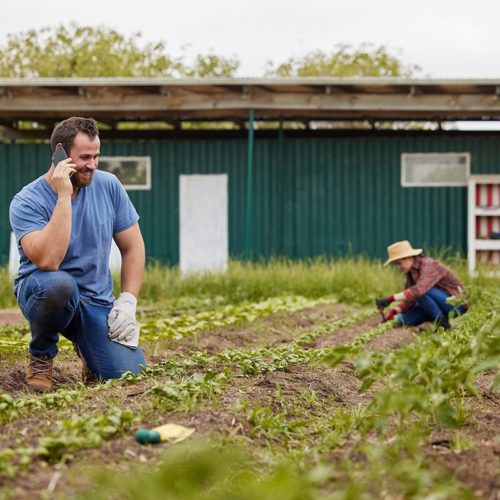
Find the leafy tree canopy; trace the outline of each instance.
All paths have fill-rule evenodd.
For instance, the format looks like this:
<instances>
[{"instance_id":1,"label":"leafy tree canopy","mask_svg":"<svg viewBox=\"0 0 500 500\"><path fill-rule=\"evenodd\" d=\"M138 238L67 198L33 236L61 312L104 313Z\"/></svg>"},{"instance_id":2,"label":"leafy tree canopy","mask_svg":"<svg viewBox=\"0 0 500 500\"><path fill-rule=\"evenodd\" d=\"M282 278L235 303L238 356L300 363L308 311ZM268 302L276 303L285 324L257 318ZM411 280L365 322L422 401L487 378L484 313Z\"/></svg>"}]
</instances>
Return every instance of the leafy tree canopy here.
<instances>
[{"instance_id":1,"label":"leafy tree canopy","mask_svg":"<svg viewBox=\"0 0 500 500\"><path fill-rule=\"evenodd\" d=\"M108 27L81 27L73 23L68 26L49 27L8 35L6 45L0 48L0 77L110 77L115 76L132 77L233 76L241 63L235 58L225 58L212 53L196 56L193 64L187 64L182 57L174 57L167 54L165 42L149 43L142 43L140 32L127 37Z\"/></svg>"},{"instance_id":2,"label":"leafy tree canopy","mask_svg":"<svg viewBox=\"0 0 500 500\"><path fill-rule=\"evenodd\" d=\"M8 35L6 45L0 48L0 77L108 77L112 76L137 77L233 77L241 64L237 58L226 58L213 53L198 54L191 63L187 63L185 56L175 57L167 54L165 42L144 43L139 32L127 37L112 29L102 26L97 27L81 26L73 23L68 26L49 27ZM412 77L421 70L419 66L406 64L396 55L389 53L385 46L364 43L355 48L349 44L337 44L331 52L316 50L302 57L292 57L282 63L268 62L265 76L278 77L309 76L313 77L334 76Z\"/></svg>"},{"instance_id":3,"label":"leafy tree canopy","mask_svg":"<svg viewBox=\"0 0 500 500\"><path fill-rule=\"evenodd\" d=\"M301 77L352 77L356 76L379 77L411 77L422 69L415 65L406 65L396 56L389 53L385 46L374 46L373 44L363 43L356 48L349 44L337 44L333 51L329 53L320 50L314 51L302 57L293 57L276 66L270 61L265 76L290 77L296 76Z\"/></svg>"}]
</instances>

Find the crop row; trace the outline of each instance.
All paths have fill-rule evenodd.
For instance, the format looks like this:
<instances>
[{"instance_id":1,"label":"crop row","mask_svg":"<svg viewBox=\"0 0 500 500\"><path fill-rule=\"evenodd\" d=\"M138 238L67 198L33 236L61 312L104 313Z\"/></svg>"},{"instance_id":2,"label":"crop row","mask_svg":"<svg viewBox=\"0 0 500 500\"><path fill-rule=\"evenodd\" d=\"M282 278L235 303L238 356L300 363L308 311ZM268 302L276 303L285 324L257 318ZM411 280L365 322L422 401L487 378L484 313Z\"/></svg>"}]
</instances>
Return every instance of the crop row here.
<instances>
[{"instance_id":1,"label":"crop row","mask_svg":"<svg viewBox=\"0 0 500 500\"><path fill-rule=\"evenodd\" d=\"M154 341L163 338L177 339L213 328L225 326L242 322L252 322L259 318L279 312L286 312L291 313L321 304L336 303L336 298L328 297L313 300L298 296L287 296L270 298L262 302L233 305L228 305L210 310L176 316L172 316L144 323L141 328L141 340Z\"/></svg>"},{"instance_id":2,"label":"crop row","mask_svg":"<svg viewBox=\"0 0 500 500\"><path fill-rule=\"evenodd\" d=\"M428 332L420 335L418 340L401 349L387 353L360 351L357 340L349 346L342 346L334 350L326 359L330 366L335 366L344 359L351 358L355 363L357 376L363 381L362 390L367 390L376 380L384 383L386 389L378 394L371 406L372 413L381 428L388 416L397 415L403 427L412 413L426 416L439 425L458 427L464 422L463 399L466 395L477 396L474 384L478 374L495 371L496 375L489 389L497 392L500 388L500 316L491 305L500 301L494 297L484 297L470 312L457 320L453 329L446 331L441 329L436 333Z\"/></svg>"},{"instance_id":3,"label":"crop row","mask_svg":"<svg viewBox=\"0 0 500 500\"><path fill-rule=\"evenodd\" d=\"M56 463L74 458L74 453L80 450L99 447L109 437L124 433L129 430L134 419L133 414L129 411L113 408L105 414L97 414L90 416L76 416L69 420L56 421L54 431L39 439L38 447L32 448L21 447L13 448L0 449L0 474L7 477L14 477L19 468L26 467L35 459L39 458L51 463Z\"/></svg>"},{"instance_id":4,"label":"crop row","mask_svg":"<svg viewBox=\"0 0 500 500\"><path fill-rule=\"evenodd\" d=\"M244 376L250 376L283 369L293 364L309 362L322 359L332 348L326 348L321 350L301 348L302 344L321 335L330 335L340 328L352 325L371 315L370 311L361 311L353 315L313 329L303 334L288 346L275 348L263 348L249 351L232 349L213 355L202 352L197 352L187 356L183 355L143 368L141 374L126 373L119 381L109 381L104 385L99 385L94 388L82 388L78 391L61 389L52 393L35 397L23 397L15 399L6 393L0 395L0 421L5 422L11 421L32 411L41 411L45 409L62 408L79 401L89 392L102 390L114 384L130 384L146 378L171 377L193 377L189 374L202 368L206 371L207 380L212 380L207 374L216 372L216 367L228 363L235 368L239 368ZM369 338L375 333L380 334L380 326L363 334L363 338ZM186 385L193 384L197 380L189 380ZM179 386L177 390L181 391L185 389Z\"/></svg>"},{"instance_id":5,"label":"crop row","mask_svg":"<svg viewBox=\"0 0 500 500\"><path fill-rule=\"evenodd\" d=\"M84 396L84 392L80 391L62 389L55 392L27 398L14 398L7 393L0 394L0 423L4 423L15 419L23 415L33 412L41 412L48 409L59 408L63 408L82 400Z\"/></svg>"}]
</instances>

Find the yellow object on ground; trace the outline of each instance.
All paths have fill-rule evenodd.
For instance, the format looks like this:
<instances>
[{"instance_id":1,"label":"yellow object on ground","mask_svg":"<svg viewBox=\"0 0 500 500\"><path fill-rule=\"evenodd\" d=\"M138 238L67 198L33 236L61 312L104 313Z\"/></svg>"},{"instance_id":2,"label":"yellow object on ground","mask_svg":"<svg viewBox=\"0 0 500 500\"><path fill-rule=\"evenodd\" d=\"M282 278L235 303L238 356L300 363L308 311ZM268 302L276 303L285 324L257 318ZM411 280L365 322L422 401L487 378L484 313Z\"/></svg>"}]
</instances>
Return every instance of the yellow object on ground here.
<instances>
[{"instance_id":1,"label":"yellow object on ground","mask_svg":"<svg viewBox=\"0 0 500 500\"><path fill-rule=\"evenodd\" d=\"M174 443L180 442L190 436L196 430L193 428L189 428L173 423L168 423L164 425L156 427L150 430L142 428L136 432L136 440L142 444L147 444L158 443L162 441L170 441Z\"/></svg>"}]
</instances>

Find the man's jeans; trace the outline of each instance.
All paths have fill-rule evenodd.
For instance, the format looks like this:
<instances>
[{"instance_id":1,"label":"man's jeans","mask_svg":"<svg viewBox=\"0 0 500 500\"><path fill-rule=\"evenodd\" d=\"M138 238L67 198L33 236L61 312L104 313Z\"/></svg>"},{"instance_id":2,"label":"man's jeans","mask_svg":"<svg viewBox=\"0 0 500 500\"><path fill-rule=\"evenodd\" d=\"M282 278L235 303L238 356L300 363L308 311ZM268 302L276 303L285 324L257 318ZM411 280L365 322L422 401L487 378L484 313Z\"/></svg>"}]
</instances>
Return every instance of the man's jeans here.
<instances>
[{"instance_id":1,"label":"man's jeans","mask_svg":"<svg viewBox=\"0 0 500 500\"><path fill-rule=\"evenodd\" d=\"M438 317L448 317L452 310L457 315L465 314L466 310L465 306L455 306L450 304L445 300L451 296L439 288L432 288L427 293L416 299L414 307L408 311L400 314L396 318L398 325L415 326L427 321L431 322L435 321Z\"/></svg>"},{"instance_id":2,"label":"man's jeans","mask_svg":"<svg viewBox=\"0 0 500 500\"><path fill-rule=\"evenodd\" d=\"M29 346L31 355L55 357L58 351L57 344L60 333L77 345L89 368L102 380L119 378L125 371L140 372L139 365L146 365L141 348L132 349L110 340L108 336L107 318L112 306L91 305L81 300L77 284L70 274L63 271L45 272L38 269L23 281L18 292L18 302L23 314L29 321L32 339Z\"/></svg>"}]
</instances>

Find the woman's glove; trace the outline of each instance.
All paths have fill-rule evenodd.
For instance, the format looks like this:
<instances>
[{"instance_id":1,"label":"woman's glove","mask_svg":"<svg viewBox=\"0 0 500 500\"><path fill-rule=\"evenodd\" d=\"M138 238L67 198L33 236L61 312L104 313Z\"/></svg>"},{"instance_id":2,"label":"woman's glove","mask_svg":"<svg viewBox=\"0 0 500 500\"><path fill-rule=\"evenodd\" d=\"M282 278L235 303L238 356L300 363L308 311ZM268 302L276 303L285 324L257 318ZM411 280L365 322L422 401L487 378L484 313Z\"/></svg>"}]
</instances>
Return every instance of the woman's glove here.
<instances>
[{"instance_id":1,"label":"woman's glove","mask_svg":"<svg viewBox=\"0 0 500 500\"><path fill-rule=\"evenodd\" d=\"M386 298L376 298L375 300L377 309L380 310L384 309L390 305L394 300L394 295L392 295Z\"/></svg>"},{"instance_id":2,"label":"woman's glove","mask_svg":"<svg viewBox=\"0 0 500 500\"><path fill-rule=\"evenodd\" d=\"M397 313L398 315L398 311L397 310L393 308L394 309L390 309L385 315L385 320L388 321L392 320Z\"/></svg>"}]
</instances>

